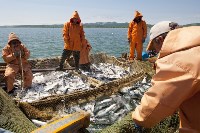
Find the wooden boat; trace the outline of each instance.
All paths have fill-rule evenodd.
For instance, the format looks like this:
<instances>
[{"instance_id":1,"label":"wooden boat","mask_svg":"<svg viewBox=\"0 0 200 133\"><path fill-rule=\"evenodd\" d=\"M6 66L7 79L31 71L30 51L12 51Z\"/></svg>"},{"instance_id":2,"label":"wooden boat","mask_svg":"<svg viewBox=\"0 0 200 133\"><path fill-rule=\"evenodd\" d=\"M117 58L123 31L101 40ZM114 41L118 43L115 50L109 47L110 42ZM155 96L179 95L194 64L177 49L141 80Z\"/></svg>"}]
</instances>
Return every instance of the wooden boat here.
<instances>
[{"instance_id":1,"label":"wooden boat","mask_svg":"<svg viewBox=\"0 0 200 133\"><path fill-rule=\"evenodd\" d=\"M43 120L47 120L51 119L56 116L57 112L65 103L65 107L69 107L73 105L76 105L95 100L104 96L108 96L112 95L116 93L121 89L137 82L141 80L147 75L153 75L154 72L152 71L151 64L147 62L134 60L135 61L129 61L125 59L121 58L117 58L112 56L109 56L103 53L92 55L90 57L91 63L97 64L100 63L108 63L116 65L121 67L125 69L129 69L130 73L122 78L117 79L107 82L103 82L91 77L87 76L83 74L80 74L72 70L73 74L84 78L91 84L92 88L93 89L81 91L76 91L68 94L54 95L46 97L30 103L25 102L21 102L16 99L15 99L18 104L18 105L23 111L26 116L30 119L35 119L35 118ZM57 58L40 59L34 60L30 60L30 63L33 69L33 72L42 72L55 71L55 67L58 66L60 58L56 57ZM5 63L0 63L1 64L1 68L0 73L4 72ZM70 59L68 61L71 66L73 66L73 61L74 60ZM67 68L70 66L64 66Z\"/></svg>"}]
</instances>

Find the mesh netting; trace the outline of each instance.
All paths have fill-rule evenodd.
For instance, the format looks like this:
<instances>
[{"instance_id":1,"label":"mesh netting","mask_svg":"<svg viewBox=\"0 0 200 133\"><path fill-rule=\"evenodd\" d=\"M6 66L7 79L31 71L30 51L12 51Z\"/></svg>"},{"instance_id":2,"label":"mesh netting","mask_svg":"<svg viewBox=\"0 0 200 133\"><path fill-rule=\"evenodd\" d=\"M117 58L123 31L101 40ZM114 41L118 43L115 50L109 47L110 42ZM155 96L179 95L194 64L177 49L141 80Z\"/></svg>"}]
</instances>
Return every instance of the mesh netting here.
<instances>
[{"instance_id":1,"label":"mesh netting","mask_svg":"<svg viewBox=\"0 0 200 133\"><path fill-rule=\"evenodd\" d=\"M113 125L106 128L99 132L102 133L142 133L173 133L178 131L178 129L179 125L177 123L179 122L178 113L176 113L172 116L169 117L162 121L152 128L149 129L145 128L141 128L141 130L139 131L136 129L132 119L131 113L127 114L122 120L118 121L114 124Z\"/></svg>"},{"instance_id":2,"label":"mesh netting","mask_svg":"<svg viewBox=\"0 0 200 133\"><path fill-rule=\"evenodd\" d=\"M9 130L13 132L20 133L28 133L36 129L36 126L23 114L15 104L11 98L0 88L0 126L1 128Z\"/></svg>"},{"instance_id":3,"label":"mesh netting","mask_svg":"<svg viewBox=\"0 0 200 133\"><path fill-rule=\"evenodd\" d=\"M146 73L152 72L151 66L148 63L139 61L136 60L132 61L125 60L121 58L117 58L110 56L107 55L103 53L92 55L90 57L91 64L108 63L118 66L122 67L130 73L119 79L114 80L106 83L99 81L90 77L86 77L89 82L94 82L94 84L98 84L94 87L94 89L82 91L77 91L70 94L59 95L55 95L41 99L41 100L30 103L21 103L19 104L21 108L24 112L29 118L37 118L43 120L51 119L53 116L48 112L54 113L57 111L65 104L66 108L68 105L68 107L75 104L80 104L84 102L86 102L97 99L97 98L108 95L111 95L117 92L122 88L141 80L142 80ZM55 68L59 63L60 58L52 58L48 59L34 60L30 61L32 68ZM28 128L23 131L29 130L31 130L35 127L32 125L28 125L28 124L27 120L24 125L26 126L26 125L31 127L33 128ZM69 59L69 60L68 64L66 62L65 65L73 65L73 59ZM84 77L84 75L78 74L75 71L74 74L81 76L79 77ZM0 107L4 105L2 104L1 103ZM60 101L65 101L65 103L64 103ZM21 113L16 112L16 113L20 114ZM0 112L2 111L0 108ZM5 129L7 129L6 126Z\"/></svg>"}]
</instances>

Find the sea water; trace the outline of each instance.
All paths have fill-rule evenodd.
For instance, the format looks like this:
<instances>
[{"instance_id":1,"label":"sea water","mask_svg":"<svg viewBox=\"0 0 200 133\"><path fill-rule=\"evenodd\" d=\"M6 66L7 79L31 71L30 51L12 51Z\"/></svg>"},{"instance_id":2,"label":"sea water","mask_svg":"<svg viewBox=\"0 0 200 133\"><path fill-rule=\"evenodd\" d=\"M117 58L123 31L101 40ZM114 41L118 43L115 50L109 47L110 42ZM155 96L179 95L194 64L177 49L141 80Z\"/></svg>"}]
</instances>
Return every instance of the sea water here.
<instances>
[{"instance_id":1,"label":"sea water","mask_svg":"<svg viewBox=\"0 0 200 133\"><path fill-rule=\"evenodd\" d=\"M31 52L31 56L30 57L31 59L52 57L61 56L64 44L62 37L62 28L0 28L0 49L2 50L5 45L6 45L8 40L8 36L10 32L14 32L18 35L21 40ZM85 35L92 47L91 53L95 53L102 52L118 57L121 56L121 53L129 53L129 44L127 40L127 28L85 28L84 31L85 31ZM144 44L143 50L145 50L147 44L149 40L149 36L148 36ZM2 58L0 58L0 62L3 62Z\"/></svg>"}]
</instances>

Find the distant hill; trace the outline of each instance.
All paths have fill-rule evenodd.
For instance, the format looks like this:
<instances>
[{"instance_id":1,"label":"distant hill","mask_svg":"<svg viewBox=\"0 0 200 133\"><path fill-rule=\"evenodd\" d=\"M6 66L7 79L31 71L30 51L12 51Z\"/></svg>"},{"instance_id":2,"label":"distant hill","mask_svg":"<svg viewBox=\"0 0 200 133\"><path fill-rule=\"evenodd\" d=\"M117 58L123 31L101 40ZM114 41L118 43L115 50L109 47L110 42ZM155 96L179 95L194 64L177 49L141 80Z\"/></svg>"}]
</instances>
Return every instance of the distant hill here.
<instances>
[{"instance_id":1,"label":"distant hill","mask_svg":"<svg viewBox=\"0 0 200 133\"><path fill-rule=\"evenodd\" d=\"M97 22L95 23L84 23L84 27L87 28L127 28L128 27L128 23L124 23L110 22Z\"/></svg>"},{"instance_id":2,"label":"distant hill","mask_svg":"<svg viewBox=\"0 0 200 133\"><path fill-rule=\"evenodd\" d=\"M128 23L124 23L110 22L97 22L95 23L85 23L83 24L84 28L126 28L128 27ZM0 26L0 27L9 28L7 27L18 28L62 28L63 26L63 24L57 24L55 25L21 25L5 26Z\"/></svg>"},{"instance_id":3,"label":"distant hill","mask_svg":"<svg viewBox=\"0 0 200 133\"><path fill-rule=\"evenodd\" d=\"M57 24L53 25L18 25L4 26L0 26L0 28L59 28L63 27L63 24Z\"/></svg>"},{"instance_id":4,"label":"distant hill","mask_svg":"<svg viewBox=\"0 0 200 133\"><path fill-rule=\"evenodd\" d=\"M129 23L126 22L126 23L109 22L97 22L95 23L85 23L83 24L84 28L128 28ZM0 28L62 28L63 26L63 24L56 24L52 25L21 25L5 26L0 26ZM150 26L152 25L147 25Z\"/></svg>"},{"instance_id":5,"label":"distant hill","mask_svg":"<svg viewBox=\"0 0 200 133\"><path fill-rule=\"evenodd\" d=\"M194 23L190 24L184 25L184 27L193 26L200 26L200 23Z\"/></svg>"},{"instance_id":6,"label":"distant hill","mask_svg":"<svg viewBox=\"0 0 200 133\"><path fill-rule=\"evenodd\" d=\"M98 22L94 23L85 23L83 24L84 28L128 28L128 24L129 24L128 22L124 23L110 22ZM5 26L0 26L0 28L62 28L63 26L63 24L56 24L52 25L21 25ZM191 24L183 25L184 27L187 26L200 26L200 23L193 23ZM150 28L154 25L148 24L147 23L148 28Z\"/></svg>"}]
</instances>

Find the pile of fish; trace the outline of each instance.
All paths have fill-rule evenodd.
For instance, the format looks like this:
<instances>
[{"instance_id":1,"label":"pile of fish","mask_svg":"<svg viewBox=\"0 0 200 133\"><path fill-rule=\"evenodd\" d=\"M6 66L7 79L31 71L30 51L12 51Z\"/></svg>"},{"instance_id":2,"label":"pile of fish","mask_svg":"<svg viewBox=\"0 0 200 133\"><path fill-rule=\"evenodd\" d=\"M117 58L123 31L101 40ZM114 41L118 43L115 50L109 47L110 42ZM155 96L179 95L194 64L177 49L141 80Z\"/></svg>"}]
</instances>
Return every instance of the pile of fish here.
<instances>
[{"instance_id":1,"label":"pile of fish","mask_svg":"<svg viewBox=\"0 0 200 133\"><path fill-rule=\"evenodd\" d=\"M121 89L121 91L116 94L109 97L103 97L99 99L86 104L78 105L69 108L63 111L66 113L72 113L77 111L82 110L88 111L91 115L91 123L88 129L91 133L102 130L104 128L110 125L111 125L122 118L128 113L133 110L136 106L140 104L140 101L145 91L146 92L151 86L150 81L146 79L146 76L142 81L135 84L129 87L124 87L126 88Z\"/></svg>"},{"instance_id":2,"label":"pile of fish","mask_svg":"<svg viewBox=\"0 0 200 133\"><path fill-rule=\"evenodd\" d=\"M98 64L92 64L91 68L92 72L86 72L85 74L89 76L104 82L106 82L121 78L127 75L127 74L131 74L128 71L123 68L112 64L106 63L100 63Z\"/></svg>"},{"instance_id":3,"label":"pile of fish","mask_svg":"<svg viewBox=\"0 0 200 133\"><path fill-rule=\"evenodd\" d=\"M119 120L138 105L140 104L140 100L144 93L151 85L149 79L148 81L145 76L144 80L137 83L121 89L121 91L114 95L110 96L101 97L100 99L97 99L88 103L85 103L66 108L63 103L63 109L59 111L61 116L62 115L70 114L77 111L82 110L88 111L91 115L91 123L88 129L90 132L94 132L100 130L105 127L111 125L118 120ZM32 87L25 92L24 92L22 96L21 101L26 102L31 102L49 96L61 94L68 94L75 91L80 90L92 89L89 83L84 80L79 76L72 73L72 71L64 71L66 72L58 71L53 72L45 73L35 73L34 76ZM124 68L111 64L107 63L100 63L98 64L91 64L91 72L86 72L82 71L82 74L96 79L105 83L117 79L122 78L129 74L130 74L129 70L125 70ZM15 92L19 93L20 89ZM18 80L18 85L20 82ZM37 120L32 120L35 121Z\"/></svg>"},{"instance_id":4,"label":"pile of fish","mask_svg":"<svg viewBox=\"0 0 200 133\"><path fill-rule=\"evenodd\" d=\"M72 75L70 72L61 72L59 71L55 72L51 72L45 75L42 73L38 73L34 74L34 78L33 80L32 87L26 91L25 96L22 97L22 101L25 102L31 102L42 98L45 97L53 95L64 94L81 89L88 89L90 88L88 84L83 82L80 77Z\"/></svg>"},{"instance_id":5,"label":"pile of fish","mask_svg":"<svg viewBox=\"0 0 200 133\"><path fill-rule=\"evenodd\" d=\"M86 90L92 89L89 83L79 76L72 73L72 71L64 71L66 72L58 71L52 71L54 72L44 73L36 73L32 76L34 76L33 82L31 88L22 93L20 91L20 89L17 90L16 93L20 93L22 98L21 101L26 102L31 102L48 96L62 94L68 94L75 91L82 90L82 91L88 89ZM91 66L91 70L90 72L86 72L82 71L82 74L96 79L103 82L108 82L116 79L121 78L128 74L129 74L129 72L123 68L116 66L112 64L104 63L101 63L97 64L92 64ZM19 80L17 84L21 84Z\"/></svg>"}]
</instances>

